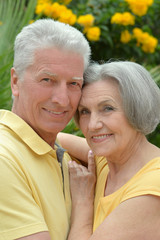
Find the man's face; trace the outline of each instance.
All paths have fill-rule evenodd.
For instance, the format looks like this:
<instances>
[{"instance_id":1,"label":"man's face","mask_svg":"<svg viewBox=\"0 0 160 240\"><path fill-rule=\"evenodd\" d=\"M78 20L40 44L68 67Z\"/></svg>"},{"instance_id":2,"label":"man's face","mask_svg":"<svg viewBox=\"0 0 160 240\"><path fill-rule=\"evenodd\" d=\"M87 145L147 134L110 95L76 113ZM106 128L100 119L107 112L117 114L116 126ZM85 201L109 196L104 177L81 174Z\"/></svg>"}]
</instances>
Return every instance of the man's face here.
<instances>
[{"instance_id":1,"label":"man's face","mask_svg":"<svg viewBox=\"0 0 160 240\"><path fill-rule=\"evenodd\" d=\"M35 54L34 62L31 66L27 68L22 81L18 79L15 80L15 73L13 69L11 72L11 82L13 95L15 96L13 111L28 123L41 137L47 141L48 136L49 136L55 139L58 132L64 129L67 124L73 116L75 112L81 96L81 89L83 82L84 62L82 57L75 53L57 49L49 48L51 49L41 49L36 51Z\"/></svg>"}]
</instances>

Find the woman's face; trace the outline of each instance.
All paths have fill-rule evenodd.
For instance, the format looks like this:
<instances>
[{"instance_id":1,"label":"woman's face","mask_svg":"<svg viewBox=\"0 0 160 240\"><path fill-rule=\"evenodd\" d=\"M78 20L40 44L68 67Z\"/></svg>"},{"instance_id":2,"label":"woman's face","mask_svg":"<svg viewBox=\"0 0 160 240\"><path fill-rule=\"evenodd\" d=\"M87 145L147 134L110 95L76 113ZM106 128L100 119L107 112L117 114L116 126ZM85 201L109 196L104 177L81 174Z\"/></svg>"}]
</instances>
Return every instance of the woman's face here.
<instances>
[{"instance_id":1,"label":"woman's face","mask_svg":"<svg viewBox=\"0 0 160 240\"><path fill-rule=\"evenodd\" d=\"M118 154L123 155L124 151L128 148L132 146L135 141L136 136L137 132L129 123L124 113L122 105L122 101L119 90L118 84L115 80L111 79L101 80L88 85L83 88L82 95L78 109L80 117L80 127L82 131L86 138L89 145L96 155L111 157Z\"/></svg>"}]
</instances>

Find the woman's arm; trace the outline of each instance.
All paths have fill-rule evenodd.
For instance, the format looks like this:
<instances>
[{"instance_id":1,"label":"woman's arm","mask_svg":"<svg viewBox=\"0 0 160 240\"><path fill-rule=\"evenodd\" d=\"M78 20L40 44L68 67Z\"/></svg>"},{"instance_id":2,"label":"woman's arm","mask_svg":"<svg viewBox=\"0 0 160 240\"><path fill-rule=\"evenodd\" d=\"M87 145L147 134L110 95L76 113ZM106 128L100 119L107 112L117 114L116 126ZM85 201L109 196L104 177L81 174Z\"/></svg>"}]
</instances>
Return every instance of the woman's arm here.
<instances>
[{"instance_id":1,"label":"woman's arm","mask_svg":"<svg viewBox=\"0 0 160 240\"><path fill-rule=\"evenodd\" d=\"M150 240L150 239L159 240L160 238L160 231L159 227L160 221L160 198L152 195L145 195L133 198L132 198L121 203L102 223L93 234L90 238L83 238L83 240L119 240L121 239L126 240L143 240L141 239ZM81 238L76 238L76 240L82 240Z\"/></svg>"},{"instance_id":2,"label":"woman's arm","mask_svg":"<svg viewBox=\"0 0 160 240\"><path fill-rule=\"evenodd\" d=\"M75 163L70 163L69 167L70 177L70 181L72 200L72 207L71 228L68 240L111 240L143 240L141 239L149 240L153 239L158 240L160 239L160 196L148 195L143 195L131 198L123 202L112 211L95 231L96 232L92 233L93 209L93 203L95 178L94 176L95 168L94 163L92 160L94 155L90 154L88 162L88 169Z\"/></svg>"},{"instance_id":3,"label":"woman's arm","mask_svg":"<svg viewBox=\"0 0 160 240\"><path fill-rule=\"evenodd\" d=\"M83 240L87 239L92 235L93 223L93 218L94 198L94 194L96 179L96 172L94 158L92 151L89 151L88 156L88 168L74 162L73 161L69 163L70 183L71 194L72 200L72 204L71 225L71 229L69 235L68 240L77 240L77 236L79 235L78 239L83 239Z\"/></svg>"},{"instance_id":4,"label":"woman's arm","mask_svg":"<svg viewBox=\"0 0 160 240\"><path fill-rule=\"evenodd\" d=\"M71 229L72 231L72 226L77 228L77 232L75 228L74 231L75 234L73 238L69 238L69 240L101 240L143 240L141 239L149 240L153 239L158 240L160 239L160 231L159 227L160 223L160 198L150 195L146 195L137 197L127 200L119 205L102 223L96 230L92 235L89 231L86 219L84 219L86 222L86 226L80 222L78 224L78 219L75 215L74 221L77 223L72 222ZM86 213L81 212L82 215Z\"/></svg>"},{"instance_id":5,"label":"woman's arm","mask_svg":"<svg viewBox=\"0 0 160 240\"><path fill-rule=\"evenodd\" d=\"M88 162L88 152L90 149L85 138L76 136L74 135L60 132L59 134L58 132L57 138L63 148L67 150L69 153L71 155L77 159L78 159L83 162Z\"/></svg>"}]
</instances>

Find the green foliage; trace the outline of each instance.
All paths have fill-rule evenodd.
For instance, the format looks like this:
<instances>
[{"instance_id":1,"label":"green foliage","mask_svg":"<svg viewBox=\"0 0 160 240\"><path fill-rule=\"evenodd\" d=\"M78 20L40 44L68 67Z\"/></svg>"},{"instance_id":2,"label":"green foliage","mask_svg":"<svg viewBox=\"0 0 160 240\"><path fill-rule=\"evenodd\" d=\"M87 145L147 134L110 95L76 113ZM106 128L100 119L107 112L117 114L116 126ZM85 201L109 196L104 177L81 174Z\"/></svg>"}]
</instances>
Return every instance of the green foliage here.
<instances>
[{"instance_id":1,"label":"green foliage","mask_svg":"<svg viewBox=\"0 0 160 240\"><path fill-rule=\"evenodd\" d=\"M84 136L80 129L77 127L74 121L74 119L72 119L65 128L62 132L74 134L72 135L82 136L80 137Z\"/></svg>"},{"instance_id":2,"label":"green foliage","mask_svg":"<svg viewBox=\"0 0 160 240\"><path fill-rule=\"evenodd\" d=\"M160 124L159 124L154 132L148 136L148 140L152 143L160 148Z\"/></svg>"},{"instance_id":3,"label":"green foliage","mask_svg":"<svg viewBox=\"0 0 160 240\"><path fill-rule=\"evenodd\" d=\"M160 147L160 124L159 124L154 132L148 136L148 140L152 143L159 147ZM155 66L157 67L152 68L149 70L153 78L159 87L160 89L160 66Z\"/></svg>"},{"instance_id":4,"label":"green foliage","mask_svg":"<svg viewBox=\"0 0 160 240\"><path fill-rule=\"evenodd\" d=\"M160 87L160 65L159 65L155 67L150 67L152 68L148 69L154 80L156 82L159 87Z\"/></svg>"},{"instance_id":5,"label":"green foliage","mask_svg":"<svg viewBox=\"0 0 160 240\"><path fill-rule=\"evenodd\" d=\"M127 30L131 33L132 29L136 27L140 28L144 31L149 33L158 39L160 39L160 30L159 26L160 22L159 14L160 10L160 4L159 0L155 0L153 5L149 9L146 15L142 17L136 16L136 21L134 26L129 26L131 25L126 26L115 24L111 24L111 18L114 13L118 12L122 13L127 12L131 12L126 2L122 0L115 1L111 0L100 0L102 1L91 0L90 3L93 8L89 11L96 15L96 23L101 29L102 34L101 37L100 42L91 42L93 53L93 59L97 60L101 59L103 60L107 60L111 58L125 59L132 59L139 63L143 63L152 64L152 63L159 64L160 60L159 49L160 51L160 45L158 45L156 53L147 53L143 52L141 48L137 46L134 39L128 43L124 44L120 42L120 35L123 30Z\"/></svg>"},{"instance_id":6,"label":"green foliage","mask_svg":"<svg viewBox=\"0 0 160 240\"><path fill-rule=\"evenodd\" d=\"M0 30L0 84L0 108L10 109L11 107L11 100L10 79L10 68L12 67L13 59L13 46L15 37L22 28L24 26L28 24L30 19L33 17L36 4L36 0L32 0L28 1L28 5L26 7L26 1L24 0L0 0L0 23L1 21Z\"/></svg>"},{"instance_id":7,"label":"green foliage","mask_svg":"<svg viewBox=\"0 0 160 240\"><path fill-rule=\"evenodd\" d=\"M121 34L124 30L128 30L133 36L132 28L140 28L144 32L146 32L152 36L159 40L160 38L160 19L159 15L160 11L160 0L154 0L153 5L149 6L148 10L146 14L142 16L138 16L133 13L129 7L128 3L124 0L82 0L74 1L72 0L67 7L72 10L73 13L78 17L82 15L90 14L94 16L95 20L93 24L101 29L101 35L99 41L89 41L92 49L92 59L97 61L101 60L106 61L113 58L118 59L131 59L135 61L140 63L151 64L155 65L160 63L160 53L159 55L160 47L160 42L157 46L155 52L151 53L143 51L141 47L137 45L137 42L134 37L132 40L127 43L122 43L120 40ZM120 13L129 12L135 17L135 24L133 25L111 24L111 19L113 15L118 12ZM74 26L82 31L84 30L79 24L75 23ZM50 0L53 2L58 2L63 3L63 1Z\"/></svg>"}]
</instances>

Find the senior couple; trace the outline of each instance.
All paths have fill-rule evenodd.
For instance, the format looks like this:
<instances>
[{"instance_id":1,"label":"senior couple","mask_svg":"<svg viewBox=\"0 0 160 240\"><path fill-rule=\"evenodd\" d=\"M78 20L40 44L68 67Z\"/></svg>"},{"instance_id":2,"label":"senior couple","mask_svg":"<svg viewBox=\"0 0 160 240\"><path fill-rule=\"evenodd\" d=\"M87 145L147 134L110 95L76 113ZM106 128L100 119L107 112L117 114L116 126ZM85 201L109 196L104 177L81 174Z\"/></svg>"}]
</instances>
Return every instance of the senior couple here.
<instances>
[{"instance_id":1,"label":"senior couple","mask_svg":"<svg viewBox=\"0 0 160 240\"><path fill-rule=\"evenodd\" d=\"M43 19L23 28L16 38L14 49L14 62L11 71L11 86L13 98L12 111L0 110L0 234L0 240L11 240L15 239L28 240L139 240L160 240L160 149L148 142L146 136L155 130L160 121L160 90L151 77L147 70L138 64L126 61L118 61L101 64L90 64L90 48L88 43L81 32L68 25L48 19ZM72 135L60 133L73 116L86 138L77 137ZM81 165L80 161L87 164Z\"/></svg>"}]
</instances>

